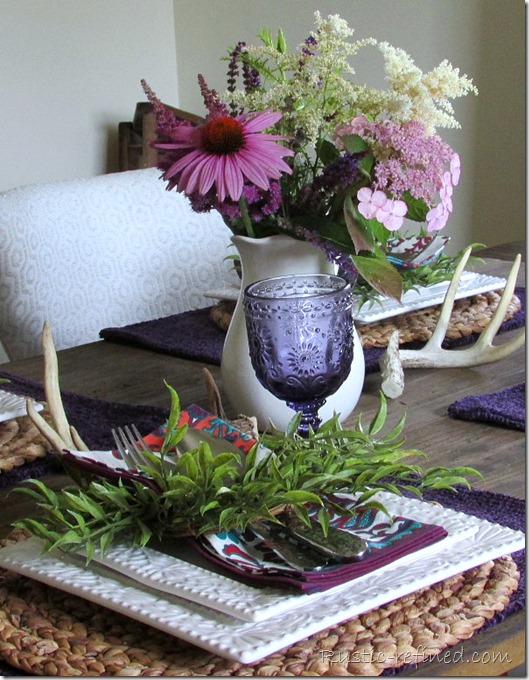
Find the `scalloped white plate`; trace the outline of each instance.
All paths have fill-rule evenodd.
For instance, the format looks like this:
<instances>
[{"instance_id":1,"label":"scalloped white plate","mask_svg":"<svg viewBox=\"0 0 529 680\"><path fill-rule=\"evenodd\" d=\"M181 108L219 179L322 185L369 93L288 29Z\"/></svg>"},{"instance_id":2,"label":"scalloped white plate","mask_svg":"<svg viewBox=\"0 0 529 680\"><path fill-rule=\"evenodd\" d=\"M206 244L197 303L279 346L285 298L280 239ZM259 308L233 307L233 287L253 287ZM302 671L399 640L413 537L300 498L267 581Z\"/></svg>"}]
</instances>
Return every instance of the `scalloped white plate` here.
<instances>
[{"instance_id":1,"label":"scalloped white plate","mask_svg":"<svg viewBox=\"0 0 529 680\"><path fill-rule=\"evenodd\" d=\"M16 395L0 389L0 422L27 415L26 402L26 397ZM39 411L43 409L43 405L39 403L35 403L36 410Z\"/></svg>"},{"instance_id":2,"label":"scalloped white plate","mask_svg":"<svg viewBox=\"0 0 529 680\"><path fill-rule=\"evenodd\" d=\"M143 622L219 655L244 663L252 663L300 640L385 603L495 558L512 553L525 547L524 533L418 500L392 497L390 511L427 522L451 526L457 535L456 540L444 540L428 548L350 582L316 595L293 594L287 590L244 586L229 577L225 579L232 584L221 595L216 595L218 579L211 573L209 584L210 598L218 604L217 597L234 603L238 613L249 607L273 607L270 617L257 621L244 621L207 606L153 589L107 567L93 563L86 567L83 559L76 555L65 556L59 553L42 554L43 543L35 537L0 549L0 566L43 582ZM190 568L188 579L198 579L196 567ZM285 607L281 603L284 599L296 601L297 605ZM206 579L206 574L200 573L200 579ZM190 589L194 584L188 580Z\"/></svg>"},{"instance_id":3,"label":"scalloped white plate","mask_svg":"<svg viewBox=\"0 0 529 680\"><path fill-rule=\"evenodd\" d=\"M421 287L416 290L407 292L402 296L402 304L390 298L377 298L371 303L360 306L360 301L358 297L353 313L356 322L362 324L370 323L442 303L450 282L443 282L438 284L426 287ZM506 279L472 272L463 272L455 298L459 299L481 293L500 289L505 286ZM240 288L236 285L206 292L204 296L215 299L237 300Z\"/></svg>"}]
</instances>

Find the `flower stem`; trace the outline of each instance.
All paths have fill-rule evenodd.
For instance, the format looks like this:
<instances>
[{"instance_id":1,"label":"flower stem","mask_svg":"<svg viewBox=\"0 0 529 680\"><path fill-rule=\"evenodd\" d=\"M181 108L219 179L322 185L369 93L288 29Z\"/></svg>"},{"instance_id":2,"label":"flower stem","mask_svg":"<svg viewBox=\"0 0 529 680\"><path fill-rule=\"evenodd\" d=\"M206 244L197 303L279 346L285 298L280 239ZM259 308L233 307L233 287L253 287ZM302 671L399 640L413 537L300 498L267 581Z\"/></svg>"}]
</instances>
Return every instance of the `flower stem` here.
<instances>
[{"instance_id":1,"label":"flower stem","mask_svg":"<svg viewBox=\"0 0 529 680\"><path fill-rule=\"evenodd\" d=\"M240 206L242 220L248 236L255 239L255 233L250 216L248 210L247 204L245 198L241 195L239 199L239 208Z\"/></svg>"}]
</instances>

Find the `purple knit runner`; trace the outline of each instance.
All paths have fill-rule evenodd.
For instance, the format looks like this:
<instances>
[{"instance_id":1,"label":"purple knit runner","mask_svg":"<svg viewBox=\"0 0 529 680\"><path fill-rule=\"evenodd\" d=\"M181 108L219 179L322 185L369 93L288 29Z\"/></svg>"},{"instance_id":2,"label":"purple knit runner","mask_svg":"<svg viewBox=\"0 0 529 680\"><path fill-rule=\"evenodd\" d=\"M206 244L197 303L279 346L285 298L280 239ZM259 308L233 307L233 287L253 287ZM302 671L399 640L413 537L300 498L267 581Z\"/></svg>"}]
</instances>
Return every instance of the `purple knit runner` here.
<instances>
[{"instance_id":1,"label":"purple knit runner","mask_svg":"<svg viewBox=\"0 0 529 680\"><path fill-rule=\"evenodd\" d=\"M142 347L158 352L186 359L220 365L225 334L210 318L211 306L203 309L195 310L126 326L119 328L111 327L100 330L100 337L106 340ZM499 333L525 326L525 288L516 288L515 292L522 302L522 309L510 319L502 324ZM367 374L379 371L379 359L386 349L382 348L370 348L364 350ZM443 347L454 348L475 342L479 334L473 334L456 340L445 340ZM414 342L402 345L403 349L414 349L424 346L424 343Z\"/></svg>"},{"instance_id":2,"label":"purple knit runner","mask_svg":"<svg viewBox=\"0 0 529 680\"><path fill-rule=\"evenodd\" d=\"M526 414L525 383L521 383L500 391L479 395L469 395L451 404L448 408L448 414L453 418L471 421L482 422L500 425L512 429L525 431Z\"/></svg>"},{"instance_id":3,"label":"purple knit runner","mask_svg":"<svg viewBox=\"0 0 529 680\"><path fill-rule=\"evenodd\" d=\"M108 450L114 446L111 428L134 423L143 435L151 432L164 422L168 415L169 409L104 401L63 390L62 395L64 407L69 421L74 425L91 450ZM63 469L54 455L50 454L42 458L0 474L0 488L10 486L25 479L39 477L52 472L58 472ZM26 379L0 370L0 377L9 379L10 383L2 383L2 389L16 394L30 396L38 400L44 399L44 391L41 383ZM170 396L167 392L167 401L169 406Z\"/></svg>"}]
</instances>

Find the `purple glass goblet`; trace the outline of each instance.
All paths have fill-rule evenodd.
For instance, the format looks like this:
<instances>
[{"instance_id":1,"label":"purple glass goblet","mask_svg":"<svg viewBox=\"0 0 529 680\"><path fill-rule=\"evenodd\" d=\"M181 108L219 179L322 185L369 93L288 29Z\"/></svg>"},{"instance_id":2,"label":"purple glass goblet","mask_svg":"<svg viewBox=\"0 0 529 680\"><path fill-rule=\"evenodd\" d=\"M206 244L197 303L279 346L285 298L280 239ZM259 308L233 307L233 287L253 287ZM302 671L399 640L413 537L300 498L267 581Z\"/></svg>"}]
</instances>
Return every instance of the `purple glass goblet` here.
<instances>
[{"instance_id":1,"label":"purple glass goblet","mask_svg":"<svg viewBox=\"0 0 529 680\"><path fill-rule=\"evenodd\" d=\"M321 423L318 413L328 397L337 390L348 376L353 358L353 325L351 284L341 277L327 274L315 275L306 274L275 277L256 282L246 287L243 300L251 361L259 382L276 397L286 402L289 407L302 413L298 434L307 437L311 428L315 432Z\"/></svg>"}]
</instances>

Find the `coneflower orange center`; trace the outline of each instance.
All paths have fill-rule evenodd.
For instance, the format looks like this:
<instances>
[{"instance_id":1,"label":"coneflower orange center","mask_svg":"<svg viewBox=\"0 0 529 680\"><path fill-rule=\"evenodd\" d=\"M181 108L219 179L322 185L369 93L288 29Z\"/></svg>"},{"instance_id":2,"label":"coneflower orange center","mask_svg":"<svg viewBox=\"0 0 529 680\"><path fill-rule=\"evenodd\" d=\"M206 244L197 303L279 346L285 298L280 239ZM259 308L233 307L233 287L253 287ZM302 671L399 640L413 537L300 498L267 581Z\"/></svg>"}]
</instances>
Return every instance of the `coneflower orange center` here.
<instances>
[{"instance_id":1,"label":"coneflower orange center","mask_svg":"<svg viewBox=\"0 0 529 680\"><path fill-rule=\"evenodd\" d=\"M223 116L214 119L205 124L202 130L202 145L204 150L209 153L219 155L227 155L235 152L242 148L244 142L243 127L235 118L228 116Z\"/></svg>"}]
</instances>

